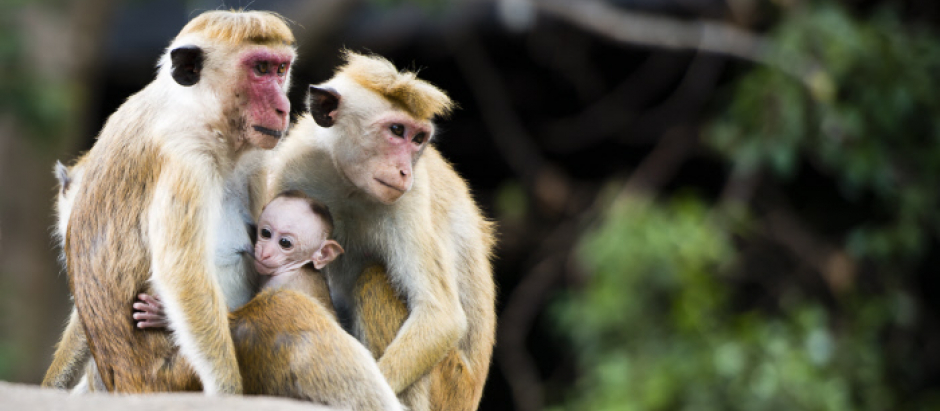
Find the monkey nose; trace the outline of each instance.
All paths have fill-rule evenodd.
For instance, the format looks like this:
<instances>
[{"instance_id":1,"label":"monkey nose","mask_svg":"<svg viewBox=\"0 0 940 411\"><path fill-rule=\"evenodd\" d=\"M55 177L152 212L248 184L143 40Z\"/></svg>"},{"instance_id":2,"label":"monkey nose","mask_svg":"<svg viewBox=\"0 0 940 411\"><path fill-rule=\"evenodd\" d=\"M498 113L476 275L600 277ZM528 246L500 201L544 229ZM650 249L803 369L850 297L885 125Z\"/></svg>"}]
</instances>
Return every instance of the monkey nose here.
<instances>
[{"instance_id":1,"label":"monkey nose","mask_svg":"<svg viewBox=\"0 0 940 411\"><path fill-rule=\"evenodd\" d=\"M288 116L290 109L290 103L286 96L279 96L272 102L271 106L276 114L280 119L285 120Z\"/></svg>"}]
</instances>

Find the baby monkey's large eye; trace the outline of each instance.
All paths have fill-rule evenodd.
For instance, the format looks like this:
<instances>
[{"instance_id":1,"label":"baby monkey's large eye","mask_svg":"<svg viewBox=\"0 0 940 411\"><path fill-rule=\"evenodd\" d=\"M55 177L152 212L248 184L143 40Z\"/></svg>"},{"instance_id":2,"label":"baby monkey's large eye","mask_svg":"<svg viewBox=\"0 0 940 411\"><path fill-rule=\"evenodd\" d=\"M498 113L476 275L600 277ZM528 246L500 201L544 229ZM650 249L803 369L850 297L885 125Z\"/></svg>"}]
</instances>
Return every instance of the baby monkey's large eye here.
<instances>
[{"instance_id":1,"label":"baby monkey's large eye","mask_svg":"<svg viewBox=\"0 0 940 411\"><path fill-rule=\"evenodd\" d=\"M260 237L264 239L268 239L271 237L271 233L268 229L264 228L260 230Z\"/></svg>"},{"instance_id":2,"label":"baby monkey's large eye","mask_svg":"<svg viewBox=\"0 0 940 411\"><path fill-rule=\"evenodd\" d=\"M286 72L286 68L287 64L286 63L282 63L278 66L277 73L282 75L283 74Z\"/></svg>"},{"instance_id":3,"label":"baby monkey's large eye","mask_svg":"<svg viewBox=\"0 0 940 411\"><path fill-rule=\"evenodd\" d=\"M278 243L280 247L286 250L291 249L292 247L292 242L287 238L281 238Z\"/></svg>"},{"instance_id":4,"label":"baby monkey's large eye","mask_svg":"<svg viewBox=\"0 0 940 411\"><path fill-rule=\"evenodd\" d=\"M423 132L419 132L413 139L413 142L420 145L421 144L425 141L427 137L427 133Z\"/></svg>"},{"instance_id":5,"label":"baby monkey's large eye","mask_svg":"<svg viewBox=\"0 0 940 411\"><path fill-rule=\"evenodd\" d=\"M401 137L403 137L405 130L405 129L404 125L397 123L390 125L389 130L395 135Z\"/></svg>"}]
</instances>

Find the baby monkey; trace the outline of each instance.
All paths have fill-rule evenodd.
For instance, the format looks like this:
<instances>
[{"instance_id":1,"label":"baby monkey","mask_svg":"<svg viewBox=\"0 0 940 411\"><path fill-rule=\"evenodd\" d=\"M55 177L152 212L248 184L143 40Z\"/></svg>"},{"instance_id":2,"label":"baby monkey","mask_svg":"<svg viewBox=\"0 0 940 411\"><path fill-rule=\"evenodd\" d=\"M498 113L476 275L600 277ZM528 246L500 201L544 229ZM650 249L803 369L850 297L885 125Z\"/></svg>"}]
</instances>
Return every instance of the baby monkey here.
<instances>
[{"instance_id":1,"label":"baby monkey","mask_svg":"<svg viewBox=\"0 0 940 411\"><path fill-rule=\"evenodd\" d=\"M327 207L318 201L307 196L299 190L289 190L279 194L263 208L257 227L257 240L253 252L254 264L260 278L261 291L268 289L292 289L303 293L318 300L332 312L332 304L325 278L319 271L344 252L339 243L329 238L333 228L333 219ZM132 306L138 312L133 315L138 328L166 328L168 322L159 297L146 294L139 294L140 301Z\"/></svg>"},{"instance_id":2,"label":"baby monkey","mask_svg":"<svg viewBox=\"0 0 940 411\"><path fill-rule=\"evenodd\" d=\"M285 396L356 410L402 410L401 406L368 350L340 327L330 298L327 282L320 270L344 252L343 248L330 238L333 228L333 221L327 206L297 190L289 190L279 194L263 208L257 227L257 241L253 250L244 250L254 256L254 265L260 276L261 290L248 304L229 314L230 326L246 394ZM140 302L133 304L138 329L166 328L168 324L162 303L157 296L139 294Z\"/></svg>"}]
</instances>

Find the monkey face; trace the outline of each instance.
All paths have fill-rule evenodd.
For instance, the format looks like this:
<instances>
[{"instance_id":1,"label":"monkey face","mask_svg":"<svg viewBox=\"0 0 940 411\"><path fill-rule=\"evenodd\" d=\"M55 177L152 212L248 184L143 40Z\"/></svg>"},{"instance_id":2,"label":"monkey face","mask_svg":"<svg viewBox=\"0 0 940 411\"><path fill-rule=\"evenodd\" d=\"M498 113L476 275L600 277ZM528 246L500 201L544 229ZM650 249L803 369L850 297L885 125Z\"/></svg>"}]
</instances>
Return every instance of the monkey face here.
<instances>
[{"instance_id":1,"label":"monkey face","mask_svg":"<svg viewBox=\"0 0 940 411\"><path fill-rule=\"evenodd\" d=\"M244 75L244 94L247 98L244 122L247 126L247 140L251 145L265 149L272 149L286 132L289 122L290 103L287 97L287 89L289 82L289 71L294 55L292 51L286 48L281 50L259 46L245 52L241 58L241 69Z\"/></svg>"},{"instance_id":2,"label":"monkey face","mask_svg":"<svg viewBox=\"0 0 940 411\"><path fill-rule=\"evenodd\" d=\"M433 135L433 126L428 122L419 121L402 112L393 111L375 118L367 128L367 135L362 137L359 146L346 154L357 158L349 158L339 162L343 167L344 174L361 190L376 200L384 204L393 204L412 188L413 182L413 169L418 159Z\"/></svg>"},{"instance_id":3,"label":"monkey face","mask_svg":"<svg viewBox=\"0 0 940 411\"><path fill-rule=\"evenodd\" d=\"M299 199L280 197L270 202L264 209L258 223L258 238L255 248L255 267L261 275L276 275L299 267L312 261L315 254L325 240L324 225L320 217L313 213L307 203Z\"/></svg>"}]
</instances>

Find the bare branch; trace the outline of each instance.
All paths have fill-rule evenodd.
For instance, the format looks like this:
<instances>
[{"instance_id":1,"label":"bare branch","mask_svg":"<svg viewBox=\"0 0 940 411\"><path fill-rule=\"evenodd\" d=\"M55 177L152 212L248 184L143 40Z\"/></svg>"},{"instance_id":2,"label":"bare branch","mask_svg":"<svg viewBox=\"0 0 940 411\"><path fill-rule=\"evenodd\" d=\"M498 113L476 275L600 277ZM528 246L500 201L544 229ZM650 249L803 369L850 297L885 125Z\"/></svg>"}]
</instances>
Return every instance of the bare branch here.
<instances>
[{"instance_id":1,"label":"bare branch","mask_svg":"<svg viewBox=\"0 0 940 411\"><path fill-rule=\"evenodd\" d=\"M697 143L698 132L687 128L677 127L665 132L657 145L637 167L631 175L618 196L618 201L630 197L647 198L656 193L660 188L671 180L688 157L693 153Z\"/></svg>"},{"instance_id":2,"label":"bare branch","mask_svg":"<svg viewBox=\"0 0 940 411\"><path fill-rule=\"evenodd\" d=\"M847 253L818 236L805 226L799 218L788 209L782 206L778 206L770 211L767 215L765 224L770 237L787 247L795 256L819 273L835 295L851 288L854 284L858 269L855 263Z\"/></svg>"},{"instance_id":3,"label":"bare branch","mask_svg":"<svg viewBox=\"0 0 940 411\"><path fill-rule=\"evenodd\" d=\"M554 165L542 156L538 147L512 108L511 99L499 76L497 69L478 41L470 33L459 38L451 38L451 46L459 68L470 87L477 102L483 121L489 130L494 143L503 158L525 185L531 189L537 199L554 214L565 212L572 187L570 179L561 168Z\"/></svg>"},{"instance_id":4,"label":"bare branch","mask_svg":"<svg viewBox=\"0 0 940 411\"><path fill-rule=\"evenodd\" d=\"M514 402L518 411L537 411L543 408L544 395L542 382L535 361L529 353L526 346L526 340L538 315L541 310L550 291L557 285L565 270L566 262L570 255L580 227L580 218L575 217L560 223L542 240L538 251L533 255L540 260L525 275L509 296L500 317L497 339L499 343L496 348L496 359L511 389Z\"/></svg>"},{"instance_id":5,"label":"bare branch","mask_svg":"<svg viewBox=\"0 0 940 411\"><path fill-rule=\"evenodd\" d=\"M781 61L773 57L773 45L767 38L729 24L710 20L685 20L615 7L601 0L532 0L534 6L543 12L597 34L620 42L645 46L681 50L697 50L727 55L775 68L799 80L808 86L811 78L816 71L810 61Z\"/></svg>"},{"instance_id":6,"label":"bare branch","mask_svg":"<svg viewBox=\"0 0 940 411\"><path fill-rule=\"evenodd\" d=\"M642 12L625 10L598 0L535 0L534 5L544 12L598 34L621 42L672 49L682 49L708 51L732 56L751 61L767 64L766 53L768 46L767 40L761 36L724 23L704 20L682 21L676 19Z\"/></svg>"}]
</instances>

